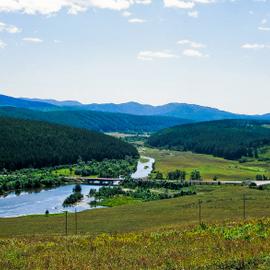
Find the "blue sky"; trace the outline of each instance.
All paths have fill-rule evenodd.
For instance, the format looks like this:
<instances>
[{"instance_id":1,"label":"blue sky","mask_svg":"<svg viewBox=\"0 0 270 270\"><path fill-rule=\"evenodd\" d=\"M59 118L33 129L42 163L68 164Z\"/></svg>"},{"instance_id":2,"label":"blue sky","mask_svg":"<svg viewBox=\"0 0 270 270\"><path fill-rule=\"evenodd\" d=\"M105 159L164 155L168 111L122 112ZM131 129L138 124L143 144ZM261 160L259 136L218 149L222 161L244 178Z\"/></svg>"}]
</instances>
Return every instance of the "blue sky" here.
<instances>
[{"instance_id":1,"label":"blue sky","mask_svg":"<svg viewBox=\"0 0 270 270\"><path fill-rule=\"evenodd\" d=\"M160 104L171 102L184 102L205 105L240 113L270 113L270 0L110 0L0 0L0 93L15 96L64 99L74 99L85 103L124 102L132 100L143 103Z\"/></svg>"}]
</instances>

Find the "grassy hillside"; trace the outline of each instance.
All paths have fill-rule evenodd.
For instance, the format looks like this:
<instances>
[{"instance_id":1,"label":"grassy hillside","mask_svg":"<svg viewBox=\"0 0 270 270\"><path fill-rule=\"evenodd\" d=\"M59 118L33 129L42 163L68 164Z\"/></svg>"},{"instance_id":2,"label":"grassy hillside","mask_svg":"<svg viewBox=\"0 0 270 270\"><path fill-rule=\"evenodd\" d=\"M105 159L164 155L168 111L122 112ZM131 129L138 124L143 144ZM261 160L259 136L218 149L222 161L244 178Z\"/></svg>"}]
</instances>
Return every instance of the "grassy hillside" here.
<instances>
[{"instance_id":1,"label":"grassy hillside","mask_svg":"<svg viewBox=\"0 0 270 270\"><path fill-rule=\"evenodd\" d=\"M234 160L239 159L244 156L247 157L257 157L259 148L270 144L270 129L265 124L270 122L268 122L241 120L224 120L220 121L207 122L174 127L158 132L149 138L148 142L151 146L169 148L176 150L187 151L191 151L196 153L209 154L216 156Z\"/></svg>"},{"instance_id":2,"label":"grassy hillside","mask_svg":"<svg viewBox=\"0 0 270 270\"><path fill-rule=\"evenodd\" d=\"M234 161L203 154L198 154L190 152L185 152L168 150L164 150L148 148L141 148L142 155L150 156L156 159L155 167L156 171L162 172L164 176L170 171L175 171L176 169L183 170L187 172L187 178L189 179L191 172L196 169L200 171L203 179L208 180L212 180L216 176L220 180L245 180L250 179L254 180L256 177L256 175L265 175L270 177L270 165L269 161L260 161L256 160L244 163L239 163L238 161ZM270 152L267 148L262 156L264 160L266 157L270 157Z\"/></svg>"},{"instance_id":3,"label":"grassy hillside","mask_svg":"<svg viewBox=\"0 0 270 270\"><path fill-rule=\"evenodd\" d=\"M78 214L78 235L75 236L75 217L72 213L68 215L68 233L73 236L64 237L65 231L65 215L33 216L5 219L0 219L0 269L7 269L103 269L223 269L269 269L270 235L270 219L253 220L253 218L269 217L270 213L269 190L256 190L245 187L223 186L197 186L198 195L168 200L149 202L104 209L86 211ZM198 200L202 200L202 222L207 225L199 226L198 211ZM242 222L243 212L243 194L246 194L246 211L247 221Z\"/></svg>"},{"instance_id":4,"label":"grassy hillside","mask_svg":"<svg viewBox=\"0 0 270 270\"><path fill-rule=\"evenodd\" d=\"M241 270L266 269L270 268L269 254L270 250L270 219L252 220L245 222L186 227L180 226L173 226L153 229L142 232L136 232L124 234L103 234L96 236L91 235L63 237L28 237L13 239L1 239L0 244L0 268L8 270L22 269L26 270L30 269L73 270L89 270L94 269L98 270L121 269L125 270L148 269L161 269L220 270L228 270L237 269Z\"/></svg>"},{"instance_id":5,"label":"grassy hillside","mask_svg":"<svg viewBox=\"0 0 270 270\"><path fill-rule=\"evenodd\" d=\"M190 120L188 120L170 117L156 116L140 116L124 114L99 112L80 110L68 110L43 112L11 107L0 107L0 116L12 117L21 119L38 120L65 125L92 130L104 132L150 132L177 125L190 123Z\"/></svg>"},{"instance_id":6,"label":"grassy hillside","mask_svg":"<svg viewBox=\"0 0 270 270\"><path fill-rule=\"evenodd\" d=\"M109 136L100 133L58 125L42 122L0 117L0 168L13 169L17 169L29 167L41 167L75 163L80 156L84 160L90 160L94 159L99 161L106 158L111 159L123 159L127 156L135 157L139 154L136 149L131 145Z\"/></svg>"},{"instance_id":7,"label":"grassy hillside","mask_svg":"<svg viewBox=\"0 0 270 270\"><path fill-rule=\"evenodd\" d=\"M87 233L98 234L105 232L108 233L118 233L138 231L164 226L185 225L183 226L198 224L198 201L202 199L202 220L205 222L219 222L243 219L243 194L247 195L246 208L246 214L248 218L252 217L257 218L270 216L270 202L269 200L270 190L259 190L238 186L196 186L197 195L180 197L178 198L158 201L144 202L140 202L136 204L119 206L117 207L91 210L78 213L78 233L83 234ZM62 235L65 234L65 217L62 213L61 215L39 216L29 216L16 218L0 219L0 237L6 237L20 235L35 235L37 234L46 236L54 234ZM75 229L74 214L68 214L68 234L75 234Z\"/></svg>"}]
</instances>

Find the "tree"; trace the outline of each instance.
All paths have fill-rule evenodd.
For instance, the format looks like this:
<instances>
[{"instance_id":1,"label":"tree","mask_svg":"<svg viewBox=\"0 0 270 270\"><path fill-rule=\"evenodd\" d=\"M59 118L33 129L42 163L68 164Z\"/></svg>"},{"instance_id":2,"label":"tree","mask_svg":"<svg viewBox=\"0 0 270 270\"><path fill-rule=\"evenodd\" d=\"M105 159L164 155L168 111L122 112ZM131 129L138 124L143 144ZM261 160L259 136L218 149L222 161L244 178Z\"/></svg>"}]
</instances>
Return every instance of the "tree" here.
<instances>
[{"instance_id":1,"label":"tree","mask_svg":"<svg viewBox=\"0 0 270 270\"><path fill-rule=\"evenodd\" d=\"M74 193L81 193L82 189L80 184L76 184L73 190Z\"/></svg>"},{"instance_id":2,"label":"tree","mask_svg":"<svg viewBox=\"0 0 270 270\"><path fill-rule=\"evenodd\" d=\"M162 173L158 171L156 174L156 177L155 178L159 180L163 180L163 174Z\"/></svg>"},{"instance_id":3,"label":"tree","mask_svg":"<svg viewBox=\"0 0 270 270\"><path fill-rule=\"evenodd\" d=\"M191 178L189 179L194 180L202 180L202 178L200 173L201 172L197 170L193 170L191 173Z\"/></svg>"}]
</instances>

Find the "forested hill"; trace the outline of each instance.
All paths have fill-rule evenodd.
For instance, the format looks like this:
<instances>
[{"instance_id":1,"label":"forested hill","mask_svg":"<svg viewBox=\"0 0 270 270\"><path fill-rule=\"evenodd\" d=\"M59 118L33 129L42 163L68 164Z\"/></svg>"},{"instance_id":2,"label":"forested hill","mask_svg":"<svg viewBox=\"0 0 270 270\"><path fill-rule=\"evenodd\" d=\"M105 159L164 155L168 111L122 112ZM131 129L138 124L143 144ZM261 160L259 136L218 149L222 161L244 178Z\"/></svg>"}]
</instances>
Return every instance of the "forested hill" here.
<instances>
[{"instance_id":1,"label":"forested hill","mask_svg":"<svg viewBox=\"0 0 270 270\"><path fill-rule=\"evenodd\" d=\"M42 122L0 117L0 169L17 169L29 167L35 167L33 168L76 163L79 157L86 161L94 159L96 160L111 159L124 159L126 156L135 157L139 156L136 148L131 145L109 136L100 133L74 128Z\"/></svg>"},{"instance_id":2,"label":"forested hill","mask_svg":"<svg viewBox=\"0 0 270 270\"><path fill-rule=\"evenodd\" d=\"M197 153L212 154L215 156L222 157L229 159L238 159L244 156L257 157L258 148L266 145L270 145L270 122L266 122L249 120L223 120L221 121L216 121L199 123L173 127L159 132L150 137L148 141L149 145L157 147L171 148L173 149L185 151L192 151Z\"/></svg>"},{"instance_id":3,"label":"forested hill","mask_svg":"<svg viewBox=\"0 0 270 270\"><path fill-rule=\"evenodd\" d=\"M178 118L161 116L142 116L114 113L97 112L93 111L75 110L57 111L43 112L11 107L0 107L0 116L5 116L23 119L38 120L66 125L75 127L104 132L149 132L156 131L173 126L192 122L193 121Z\"/></svg>"}]
</instances>

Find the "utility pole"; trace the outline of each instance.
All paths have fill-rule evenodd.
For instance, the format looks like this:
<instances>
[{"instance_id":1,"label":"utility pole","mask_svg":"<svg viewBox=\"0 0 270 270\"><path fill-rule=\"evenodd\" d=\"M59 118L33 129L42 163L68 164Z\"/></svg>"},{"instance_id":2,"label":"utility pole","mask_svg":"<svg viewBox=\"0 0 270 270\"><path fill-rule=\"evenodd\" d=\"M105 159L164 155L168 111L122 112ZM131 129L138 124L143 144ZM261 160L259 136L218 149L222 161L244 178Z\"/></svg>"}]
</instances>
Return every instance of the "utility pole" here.
<instances>
[{"instance_id":1,"label":"utility pole","mask_svg":"<svg viewBox=\"0 0 270 270\"><path fill-rule=\"evenodd\" d=\"M76 236L78 232L77 219L77 210L75 207L75 232Z\"/></svg>"},{"instance_id":2,"label":"utility pole","mask_svg":"<svg viewBox=\"0 0 270 270\"><path fill-rule=\"evenodd\" d=\"M199 209L199 224L201 225L202 224L202 220L201 209L202 202L200 199L198 203Z\"/></svg>"},{"instance_id":3,"label":"utility pole","mask_svg":"<svg viewBox=\"0 0 270 270\"><path fill-rule=\"evenodd\" d=\"M246 194L244 194L243 197L243 218L245 221L246 217Z\"/></svg>"},{"instance_id":4,"label":"utility pole","mask_svg":"<svg viewBox=\"0 0 270 270\"><path fill-rule=\"evenodd\" d=\"M68 234L68 211L65 211L65 233L67 237Z\"/></svg>"}]
</instances>

